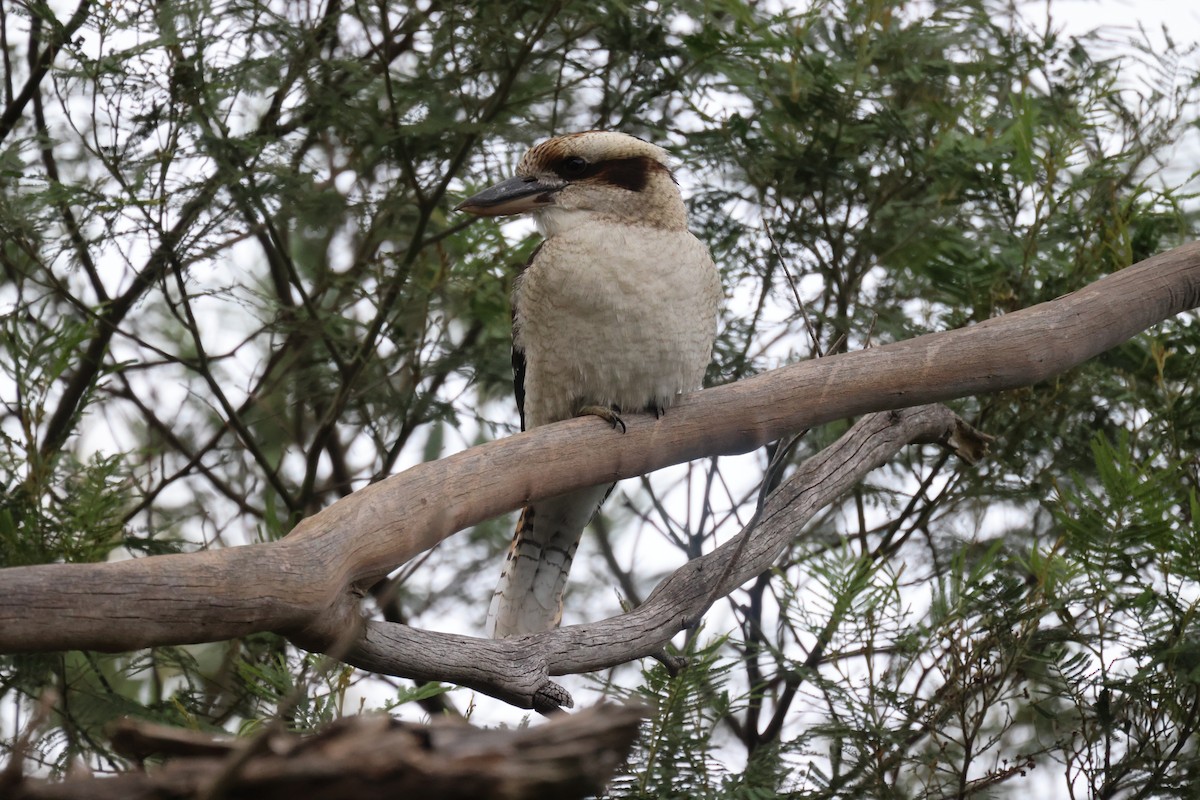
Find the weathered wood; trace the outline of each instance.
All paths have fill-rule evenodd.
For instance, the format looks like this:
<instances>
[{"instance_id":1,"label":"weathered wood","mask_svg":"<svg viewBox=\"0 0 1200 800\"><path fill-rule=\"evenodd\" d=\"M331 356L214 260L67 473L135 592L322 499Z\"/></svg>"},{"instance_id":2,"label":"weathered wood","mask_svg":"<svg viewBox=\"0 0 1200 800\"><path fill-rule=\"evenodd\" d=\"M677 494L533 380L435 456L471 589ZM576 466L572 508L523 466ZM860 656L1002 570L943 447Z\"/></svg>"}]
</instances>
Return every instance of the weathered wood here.
<instances>
[{"instance_id":1,"label":"weathered wood","mask_svg":"<svg viewBox=\"0 0 1200 800\"><path fill-rule=\"evenodd\" d=\"M8 775L3 796L15 800L170 800L212 796L218 785L220 798L256 800L343 800L392 800L406 796L436 800L570 798L594 795L602 791L628 753L646 709L635 706L601 705L573 715L559 715L542 725L519 729L481 729L459 722L446 721L423 726L397 722L382 714L343 718L314 736L302 737L283 731L268 731L263 736L232 740L140 722L125 722L115 734L114 743L121 742L142 757L165 753L174 755L164 764L114 776L73 778L52 781Z\"/></svg>"},{"instance_id":2,"label":"weathered wood","mask_svg":"<svg viewBox=\"0 0 1200 800\"><path fill-rule=\"evenodd\" d=\"M712 603L771 567L814 514L853 487L869 472L892 458L900 449L914 442L940 442L950 445L972 461L984 449L986 438L966 425L946 407L933 405L867 415L835 442L805 462L767 498L760 513L737 536L711 552L688 562L662 581L642 605L617 617L500 642L428 631L388 622L367 621L365 633L343 657L346 661L371 671L465 684L520 706L546 711L570 704L570 696L550 680L550 676L594 671L658 653L679 630L695 625Z\"/></svg>"},{"instance_id":3,"label":"weathered wood","mask_svg":"<svg viewBox=\"0 0 1200 800\"><path fill-rule=\"evenodd\" d=\"M1200 305L1200 242L1153 257L1058 299L959 330L937 333L872 349L797 364L688 396L660 420L644 415L626 417L628 433L620 436L594 419L578 419L547 426L416 467L357 492L307 519L280 542L183 555L161 556L116 563L33 566L0 570L0 653L88 648L117 652L156 645L219 640L264 630L279 631L303 646L368 665L390 660L392 672L404 666L393 657L399 648L460 645L460 656L446 651L447 671L430 675L414 664L410 674L459 681L528 707L550 707L565 700L545 676L558 671L576 671L605 660L591 654L622 647L630 621L543 634L531 655L532 641L463 645L470 637L438 638L380 624L364 625L358 605L366 585L459 530L539 498L636 475L702 456L745 452L794 431L844 417L1028 385L1058 374L1124 341L1165 318ZM521 672L490 682L476 659L483 653ZM573 658L547 655L568 647L578 648Z\"/></svg>"}]
</instances>

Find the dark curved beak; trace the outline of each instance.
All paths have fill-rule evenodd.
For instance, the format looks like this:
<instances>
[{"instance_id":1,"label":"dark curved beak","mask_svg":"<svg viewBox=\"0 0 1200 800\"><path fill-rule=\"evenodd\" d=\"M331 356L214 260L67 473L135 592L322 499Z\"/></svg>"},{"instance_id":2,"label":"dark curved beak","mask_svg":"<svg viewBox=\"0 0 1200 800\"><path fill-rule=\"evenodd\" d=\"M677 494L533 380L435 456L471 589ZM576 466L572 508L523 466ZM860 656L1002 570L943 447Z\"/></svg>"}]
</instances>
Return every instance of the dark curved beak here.
<instances>
[{"instance_id":1,"label":"dark curved beak","mask_svg":"<svg viewBox=\"0 0 1200 800\"><path fill-rule=\"evenodd\" d=\"M564 184L551 184L537 179L517 176L503 181L465 200L456 207L455 211L463 211L478 216L500 216L522 213L554 203L553 195L562 188Z\"/></svg>"}]
</instances>

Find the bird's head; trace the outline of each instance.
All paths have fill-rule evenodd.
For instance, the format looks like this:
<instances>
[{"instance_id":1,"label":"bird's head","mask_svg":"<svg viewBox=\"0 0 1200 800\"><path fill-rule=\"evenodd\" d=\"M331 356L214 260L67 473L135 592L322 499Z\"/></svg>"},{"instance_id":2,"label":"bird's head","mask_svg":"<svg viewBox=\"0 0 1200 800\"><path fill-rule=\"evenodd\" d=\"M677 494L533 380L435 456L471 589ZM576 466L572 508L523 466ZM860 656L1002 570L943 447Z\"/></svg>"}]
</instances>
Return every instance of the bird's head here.
<instances>
[{"instance_id":1,"label":"bird's head","mask_svg":"<svg viewBox=\"0 0 1200 800\"><path fill-rule=\"evenodd\" d=\"M590 131L554 137L531 148L520 161L515 176L464 200L456 209L480 216L500 216L531 212L547 237L574 225L597 219L667 228L686 228L686 215L682 199L669 167L669 156L664 149L625 133L602 131Z\"/></svg>"}]
</instances>

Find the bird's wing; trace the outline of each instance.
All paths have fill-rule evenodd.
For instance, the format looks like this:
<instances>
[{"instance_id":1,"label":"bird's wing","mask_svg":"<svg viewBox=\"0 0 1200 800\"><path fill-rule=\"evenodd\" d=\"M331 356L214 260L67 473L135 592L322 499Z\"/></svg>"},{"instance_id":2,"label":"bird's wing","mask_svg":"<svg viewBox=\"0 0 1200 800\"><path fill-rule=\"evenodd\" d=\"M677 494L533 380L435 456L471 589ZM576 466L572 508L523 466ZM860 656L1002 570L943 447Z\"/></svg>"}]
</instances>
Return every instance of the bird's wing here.
<instances>
[{"instance_id":1,"label":"bird's wing","mask_svg":"<svg viewBox=\"0 0 1200 800\"><path fill-rule=\"evenodd\" d=\"M526 358L524 349L514 345L512 351L512 358L514 393L520 419L520 431L526 431L526 422L524 405L525 395Z\"/></svg>"},{"instance_id":2,"label":"bird's wing","mask_svg":"<svg viewBox=\"0 0 1200 800\"><path fill-rule=\"evenodd\" d=\"M514 304L512 319L514 328L513 335L512 362L513 374L514 394L519 414L521 431L526 431L526 418L524 405L525 395L526 358L524 349L517 344L517 340L515 327L516 321L516 312ZM518 273L518 277L527 270L544 246L544 241L538 244Z\"/></svg>"}]
</instances>

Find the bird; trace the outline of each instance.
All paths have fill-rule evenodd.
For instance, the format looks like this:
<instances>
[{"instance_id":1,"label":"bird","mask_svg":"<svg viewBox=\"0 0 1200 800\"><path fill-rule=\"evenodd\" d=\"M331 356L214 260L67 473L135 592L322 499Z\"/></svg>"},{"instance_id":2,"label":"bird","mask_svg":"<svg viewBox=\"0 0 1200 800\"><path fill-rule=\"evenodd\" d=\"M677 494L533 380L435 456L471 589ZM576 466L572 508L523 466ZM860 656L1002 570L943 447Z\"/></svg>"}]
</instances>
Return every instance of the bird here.
<instances>
[{"instance_id":1,"label":"bird","mask_svg":"<svg viewBox=\"0 0 1200 800\"><path fill-rule=\"evenodd\" d=\"M623 132L592 130L553 137L530 148L519 161L514 176L464 200L456 209L484 218L530 213L543 239L513 283L513 351L514 385L522 431L587 413L600 416L625 432L621 412L665 412L681 394L700 388L712 354L722 294L720 276L707 247L689 231L686 210L666 149ZM583 532L614 485L604 484L533 502L523 509L488 611L487 635L502 639L551 630L560 623L568 572Z\"/></svg>"}]
</instances>

